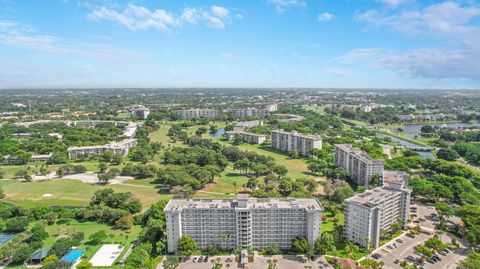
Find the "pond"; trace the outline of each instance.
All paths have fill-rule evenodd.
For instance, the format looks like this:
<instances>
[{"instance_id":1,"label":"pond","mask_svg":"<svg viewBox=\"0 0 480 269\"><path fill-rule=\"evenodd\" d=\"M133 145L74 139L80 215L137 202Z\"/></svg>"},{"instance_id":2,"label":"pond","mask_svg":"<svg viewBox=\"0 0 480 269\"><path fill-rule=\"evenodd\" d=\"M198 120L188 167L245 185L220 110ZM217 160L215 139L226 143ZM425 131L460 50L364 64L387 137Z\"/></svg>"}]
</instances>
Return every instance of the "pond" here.
<instances>
[{"instance_id":1,"label":"pond","mask_svg":"<svg viewBox=\"0 0 480 269\"><path fill-rule=\"evenodd\" d=\"M379 137L387 137L391 138L392 142L395 142L400 144L406 148L412 149L413 148L421 148L421 146L419 146L410 142L400 139L396 137L381 133L377 132L376 131L376 135ZM434 159L436 158L431 151L416 151L420 156L421 157L425 159Z\"/></svg>"},{"instance_id":2,"label":"pond","mask_svg":"<svg viewBox=\"0 0 480 269\"><path fill-rule=\"evenodd\" d=\"M420 133L421 128L426 125L430 125L435 128L435 127L442 128L455 128L476 127L480 127L480 122L468 123L457 122L455 123L447 123L427 124L405 124L403 127L403 131L401 132L414 133Z\"/></svg>"},{"instance_id":3,"label":"pond","mask_svg":"<svg viewBox=\"0 0 480 269\"><path fill-rule=\"evenodd\" d=\"M225 128L218 128L218 129L215 133L211 134L213 133L210 133L210 136L214 139L222 138L221 137L224 133L225 135Z\"/></svg>"}]
</instances>

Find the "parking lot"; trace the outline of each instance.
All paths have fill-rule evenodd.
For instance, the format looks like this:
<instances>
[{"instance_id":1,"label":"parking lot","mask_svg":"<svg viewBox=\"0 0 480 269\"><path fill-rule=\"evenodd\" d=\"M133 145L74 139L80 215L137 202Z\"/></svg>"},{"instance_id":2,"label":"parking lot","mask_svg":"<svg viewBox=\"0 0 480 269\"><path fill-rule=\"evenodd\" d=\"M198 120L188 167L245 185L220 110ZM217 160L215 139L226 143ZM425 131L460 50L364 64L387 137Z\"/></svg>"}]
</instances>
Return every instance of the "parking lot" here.
<instances>
[{"instance_id":1,"label":"parking lot","mask_svg":"<svg viewBox=\"0 0 480 269\"><path fill-rule=\"evenodd\" d=\"M421 257L414 253L414 247L419 244L423 244L428 239L433 236L435 227L438 223L435 210L432 206L419 203L416 203L411 205L414 209L412 213L413 226L419 224L424 231L413 238L404 234L386 244L372 253L372 257L376 252L382 256L377 261L383 261L385 264L385 268L401 268L400 262L407 259L409 255L415 260ZM466 258L468 252L466 243L458 238L455 238L453 235L445 234L439 237L443 242L448 243L454 238L460 243L460 248L445 255L437 254L437 255L441 260L433 264L426 262L422 267L426 269L447 268L456 268L459 261L460 261Z\"/></svg>"},{"instance_id":2,"label":"parking lot","mask_svg":"<svg viewBox=\"0 0 480 269\"><path fill-rule=\"evenodd\" d=\"M254 263L249 263L249 268L256 269L264 269L268 267L269 260L275 260L278 269L304 269L306 265L313 269L329 269L334 268L328 264L323 256L313 261L308 261L301 259L294 255L283 255L265 256L255 255ZM201 256L203 259L199 263L199 256L193 256L183 260L177 268L180 269L212 269L211 259L217 259L217 257L209 257L205 262L205 256ZM235 255L229 256L220 256L220 258L224 268L236 269L240 268L238 263L235 260ZM160 263L157 269L163 268Z\"/></svg>"}]
</instances>

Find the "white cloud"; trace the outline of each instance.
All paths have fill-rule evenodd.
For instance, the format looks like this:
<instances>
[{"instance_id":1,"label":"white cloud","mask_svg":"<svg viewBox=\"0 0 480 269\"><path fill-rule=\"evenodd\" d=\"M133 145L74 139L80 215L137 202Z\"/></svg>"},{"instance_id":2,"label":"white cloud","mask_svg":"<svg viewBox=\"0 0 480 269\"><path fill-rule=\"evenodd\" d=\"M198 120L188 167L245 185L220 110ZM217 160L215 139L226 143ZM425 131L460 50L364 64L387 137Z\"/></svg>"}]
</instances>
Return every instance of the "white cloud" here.
<instances>
[{"instance_id":1,"label":"white cloud","mask_svg":"<svg viewBox=\"0 0 480 269\"><path fill-rule=\"evenodd\" d=\"M287 11L289 9L295 7L305 8L307 5L307 3L303 0L269 0L269 3L275 6L276 11L279 13L283 13Z\"/></svg>"},{"instance_id":2,"label":"white cloud","mask_svg":"<svg viewBox=\"0 0 480 269\"><path fill-rule=\"evenodd\" d=\"M320 13L317 18L318 21L330 21L334 19L335 17L334 15L328 12L323 12L325 13Z\"/></svg>"},{"instance_id":3,"label":"white cloud","mask_svg":"<svg viewBox=\"0 0 480 269\"><path fill-rule=\"evenodd\" d=\"M406 2L408 1L406 0L378 0L378 1L383 3L391 7L395 7L405 3Z\"/></svg>"},{"instance_id":4,"label":"white cloud","mask_svg":"<svg viewBox=\"0 0 480 269\"><path fill-rule=\"evenodd\" d=\"M336 68L328 68L324 69L324 72L331 75L335 76L344 77L349 77L353 76L352 72L351 72L347 70Z\"/></svg>"},{"instance_id":5,"label":"white cloud","mask_svg":"<svg viewBox=\"0 0 480 269\"><path fill-rule=\"evenodd\" d=\"M0 44L11 47L21 48L44 53L93 58L97 60L112 62L126 62L141 56L143 54L133 51L120 49L112 45L80 42L73 41L50 35L45 35L39 34L31 27L19 24L12 21L0 21Z\"/></svg>"},{"instance_id":6,"label":"white cloud","mask_svg":"<svg viewBox=\"0 0 480 269\"><path fill-rule=\"evenodd\" d=\"M382 27L404 34L413 38L432 39L438 43L437 47L433 46L403 51L397 51L375 48L353 50L338 58L344 62L351 62L364 60L372 66L377 68L394 70L399 73L410 77L433 78L462 78L480 80L480 29L480 6L476 4L462 4L452 1L446 1L429 5L422 8L409 8L396 12L391 10L387 11L369 10L356 16L358 21L367 23L371 30Z\"/></svg>"},{"instance_id":7,"label":"white cloud","mask_svg":"<svg viewBox=\"0 0 480 269\"><path fill-rule=\"evenodd\" d=\"M88 18L93 21L111 21L119 24L130 30L145 30L151 28L166 32L171 31L172 29L180 27L186 23L193 24L201 22L211 27L221 29L231 22L229 10L227 8L213 5L208 12L200 9L188 7L183 10L182 14L177 15L162 9L151 10L145 7L129 4L124 10L120 12L114 9L110 9L104 6L96 9L87 15Z\"/></svg>"},{"instance_id":8,"label":"white cloud","mask_svg":"<svg viewBox=\"0 0 480 269\"><path fill-rule=\"evenodd\" d=\"M222 18L228 18L229 16L229 10L223 7L219 6L217 6L213 5L211 8L211 13L216 16Z\"/></svg>"}]
</instances>

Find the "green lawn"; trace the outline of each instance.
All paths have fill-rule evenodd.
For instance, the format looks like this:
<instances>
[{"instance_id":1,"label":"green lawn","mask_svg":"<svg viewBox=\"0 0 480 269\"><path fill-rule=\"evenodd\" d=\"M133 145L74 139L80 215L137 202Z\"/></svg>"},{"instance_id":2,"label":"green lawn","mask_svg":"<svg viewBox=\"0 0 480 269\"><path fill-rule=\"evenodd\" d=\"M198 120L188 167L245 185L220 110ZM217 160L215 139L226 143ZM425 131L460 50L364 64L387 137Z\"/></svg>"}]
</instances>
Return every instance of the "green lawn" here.
<instances>
[{"instance_id":1,"label":"green lawn","mask_svg":"<svg viewBox=\"0 0 480 269\"><path fill-rule=\"evenodd\" d=\"M289 158L287 154L279 151L268 146L264 146L252 144L243 143L238 146L239 148L244 150L251 151L267 156L271 156L275 159L277 164L286 166L289 171L287 175L288 176L293 178L312 177L309 173L307 167L307 162L303 159L293 159Z\"/></svg>"},{"instance_id":2,"label":"green lawn","mask_svg":"<svg viewBox=\"0 0 480 269\"><path fill-rule=\"evenodd\" d=\"M323 221L322 222L321 231L322 233L327 232L332 232L335 230L334 223L334 218L332 212L328 211L324 211L322 215L323 216L327 218ZM336 215L338 219L338 225L343 225L344 223L344 215L343 211L338 211Z\"/></svg>"},{"instance_id":3,"label":"green lawn","mask_svg":"<svg viewBox=\"0 0 480 269\"><path fill-rule=\"evenodd\" d=\"M233 186L233 182L236 182L237 186L236 190L239 192L243 190L242 185L246 183L249 179L245 176L238 175L231 170L227 168L227 171L223 172L220 176L215 179L215 183L207 185L203 190L209 192L214 192L230 194L235 194L235 187ZM203 196L207 194L204 193L196 193Z\"/></svg>"},{"instance_id":4,"label":"green lawn","mask_svg":"<svg viewBox=\"0 0 480 269\"><path fill-rule=\"evenodd\" d=\"M54 180L39 182L20 182L16 180L0 180L0 186L4 191L6 195L4 200L15 203L21 206L27 207L46 206L87 206L95 191L106 188L111 188L118 192L132 192L134 196L141 200L144 209L146 209L153 203L161 199L168 199L172 196L164 194L159 194L158 190L154 188L147 188L139 186L124 185L116 184L118 185L101 186L88 184L75 180L60 179L62 180ZM44 194L51 194L53 197L43 197ZM129 184L133 182L128 181L124 183ZM141 181L140 185L145 183Z\"/></svg>"}]
</instances>

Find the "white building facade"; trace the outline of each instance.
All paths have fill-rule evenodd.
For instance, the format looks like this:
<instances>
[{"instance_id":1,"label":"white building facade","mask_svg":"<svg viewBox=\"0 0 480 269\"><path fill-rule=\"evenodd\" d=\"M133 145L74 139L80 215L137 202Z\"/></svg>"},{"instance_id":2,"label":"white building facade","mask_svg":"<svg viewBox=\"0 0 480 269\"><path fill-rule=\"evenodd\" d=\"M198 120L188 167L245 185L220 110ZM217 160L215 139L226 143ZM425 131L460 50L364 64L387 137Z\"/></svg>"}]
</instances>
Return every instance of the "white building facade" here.
<instances>
[{"instance_id":1,"label":"white building facade","mask_svg":"<svg viewBox=\"0 0 480 269\"><path fill-rule=\"evenodd\" d=\"M227 139L232 141L233 139L234 141L237 136L244 142L252 144L261 144L265 142L266 140L266 135L261 134L257 134L239 131L228 131L224 134L226 134Z\"/></svg>"},{"instance_id":2,"label":"white building facade","mask_svg":"<svg viewBox=\"0 0 480 269\"><path fill-rule=\"evenodd\" d=\"M236 247L247 248L247 247L262 248L274 243L284 250L290 248L292 240L298 237L305 237L312 246L320 234L322 206L316 199L272 198L250 198L246 199L173 199L165 206L167 233L167 248L169 253L176 252L178 242L183 235L191 236L200 249L205 249L212 245L216 245L224 249L232 249Z\"/></svg>"},{"instance_id":3,"label":"white building facade","mask_svg":"<svg viewBox=\"0 0 480 269\"><path fill-rule=\"evenodd\" d=\"M387 231L391 229L392 224L399 223L403 224L407 223L409 217L411 189L402 184L386 184L381 187L366 191L360 194L345 200L344 209L345 220L344 227L344 235L346 239L359 245L365 248L379 248L381 229Z\"/></svg>"},{"instance_id":4,"label":"white building facade","mask_svg":"<svg viewBox=\"0 0 480 269\"><path fill-rule=\"evenodd\" d=\"M334 160L335 166L345 168L349 172L351 177L357 184L366 185L371 181L373 175L378 174L382 178L384 167L384 161L371 158L367 153L357 148L353 148L351 144L335 144L334 147L334 154L335 152Z\"/></svg>"},{"instance_id":5,"label":"white building facade","mask_svg":"<svg viewBox=\"0 0 480 269\"><path fill-rule=\"evenodd\" d=\"M189 109L185 110L179 110L177 111L177 115L184 119L203 118L218 118L219 114L217 110L213 109Z\"/></svg>"},{"instance_id":6,"label":"white building facade","mask_svg":"<svg viewBox=\"0 0 480 269\"><path fill-rule=\"evenodd\" d=\"M304 135L297 132L296 131L288 132L281 130L272 131L270 139L271 146L282 151L289 152L294 150L298 151L301 156L305 156L312 157L311 150L314 149L322 149L322 139L320 136L308 135Z\"/></svg>"}]
</instances>

